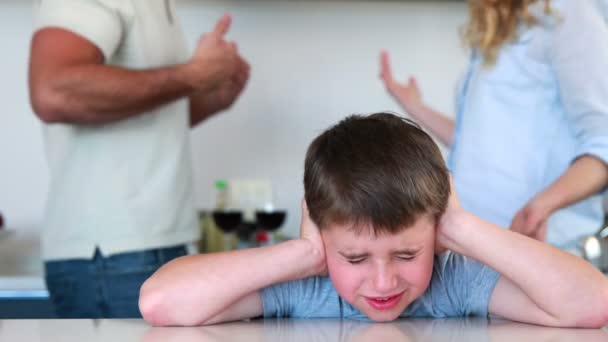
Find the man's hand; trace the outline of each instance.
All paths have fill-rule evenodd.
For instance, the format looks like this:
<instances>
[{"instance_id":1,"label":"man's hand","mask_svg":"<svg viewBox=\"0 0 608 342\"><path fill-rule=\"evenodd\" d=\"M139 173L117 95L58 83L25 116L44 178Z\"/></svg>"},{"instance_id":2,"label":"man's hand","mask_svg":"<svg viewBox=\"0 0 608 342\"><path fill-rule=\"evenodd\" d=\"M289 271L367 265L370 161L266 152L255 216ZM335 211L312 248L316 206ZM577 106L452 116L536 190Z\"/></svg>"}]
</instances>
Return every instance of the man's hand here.
<instances>
[{"instance_id":1,"label":"man's hand","mask_svg":"<svg viewBox=\"0 0 608 342\"><path fill-rule=\"evenodd\" d=\"M310 256L316 258L317 269L309 276L320 275L327 275L327 266L325 256L325 249L319 229L315 223L311 220L305 199L303 199L301 204L302 208L302 216L300 230L300 239L309 241L312 245L315 252Z\"/></svg>"},{"instance_id":2,"label":"man's hand","mask_svg":"<svg viewBox=\"0 0 608 342\"><path fill-rule=\"evenodd\" d=\"M190 126L193 127L211 116L231 107L242 92L249 79L249 64L239 56L237 69L234 75L220 84L215 90L207 91L200 91L190 96Z\"/></svg>"},{"instance_id":3,"label":"man's hand","mask_svg":"<svg viewBox=\"0 0 608 342\"><path fill-rule=\"evenodd\" d=\"M188 79L193 87L199 91L204 91L215 90L227 81L233 78L239 66L239 57L234 43L225 41L225 37L230 27L232 20L230 14L226 14L218 20L213 31L209 33L202 35L192 58L187 64Z\"/></svg>"},{"instance_id":4,"label":"man's hand","mask_svg":"<svg viewBox=\"0 0 608 342\"><path fill-rule=\"evenodd\" d=\"M250 75L250 65L239 55L236 43L224 41L224 36L230 27L231 19L229 15L224 15L218 22L213 32L205 35L201 39L198 47L189 65L189 69L195 80L194 86L197 91L190 96L190 123L192 128L209 117L232 106L245 87Z\"/></svg>"},{"instance_id":5,"label":"man's hand","mask_svg":"<svg viewBox=\"0 0 608 342\"><path fill-rule=\"evenodd\" d=\"M216 89L208 91L200 91L190 96L190 119L192 128L204 120L218 113L231 107L242 92L246 85L250 74L250 65L242 58L237 55L237 69L233 76L220 84Z\"/></svg>"},{"instance_id":6,"label":"man's hand","mask_svg":"<svg viewBox=\"0 0 608 342\"><path fill-rule=\"evenodd\" d=\"M514 231L533 238L540 241L545 241L547 232L547 220L551 213L551 210L544 203L541 197L535 197L519 210L512 221L510 229Z\"/></svg>"},{"instance_id":7,"label":"man's hand","mask_svg":"<svg viewBox=\"0 0 608 342\"><path fill-rule=\"evenodd\" d=\"M389 55L387 51L381 51L381 69L380 78L382 79L387 90L393 97L398 102L411 114L415 114L418 108L422 107L422 99L420 91L415 78L410 77L407 84L403 83L403 84L396 81L393 76L390 64Z\"/></svg>"},{"instance_id":8,"label":"man's hand","mask_svg":"<svg viewBox=\"0 0 608 342\"><path fill-rule=\"evenodd\" d=\"M214 93L217 111L228 109L236 100L243 90L250 76L250 65L239 55L237 55L237 67L235 72L231 78L222 83L216 92ZM235 52L236 50L236 43L235 45Z\"/></svg>"}]
</instances>

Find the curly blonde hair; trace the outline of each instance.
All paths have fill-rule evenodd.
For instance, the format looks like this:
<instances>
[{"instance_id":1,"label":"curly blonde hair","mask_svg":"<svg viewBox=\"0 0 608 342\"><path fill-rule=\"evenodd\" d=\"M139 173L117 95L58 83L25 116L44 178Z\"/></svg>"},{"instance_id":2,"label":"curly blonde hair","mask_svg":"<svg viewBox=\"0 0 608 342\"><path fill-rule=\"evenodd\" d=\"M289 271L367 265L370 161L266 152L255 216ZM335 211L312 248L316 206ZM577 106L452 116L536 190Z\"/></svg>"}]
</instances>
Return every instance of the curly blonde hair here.
<instances>
[{"instance_id":1,"label":"curly blonde hair","mask_svg":"<svg viewBox=\"0 0 608 342\"><path fill-rule=\"evenodd\" d=\"M463 39L466 45L474 49L478 49L483 57L484 61L486 65L493 65L496 61L500 49L504 45L516 39L518 27L522 24L529 26L536 24L537 20L529 11L529 6L539 1L543 1L545 13L551 14L550 0L469 0L468 2L469 6L470 20L463 30Z\"/></svg>"}]
</instances>

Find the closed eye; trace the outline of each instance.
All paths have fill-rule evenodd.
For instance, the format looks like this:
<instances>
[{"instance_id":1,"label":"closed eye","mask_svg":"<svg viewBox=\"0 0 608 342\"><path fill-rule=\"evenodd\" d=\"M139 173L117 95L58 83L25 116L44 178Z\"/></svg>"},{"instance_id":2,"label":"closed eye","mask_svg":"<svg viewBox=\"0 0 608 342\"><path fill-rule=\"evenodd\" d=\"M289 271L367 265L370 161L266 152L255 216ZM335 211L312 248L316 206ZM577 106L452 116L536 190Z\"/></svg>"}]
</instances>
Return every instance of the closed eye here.
<instances>
[{"instance_id":1,"label":"closed eye","mask_svg":"<svg viewBox=\"0 0 608 342\"><path fill-rule=\"evenodd\" d=\"M347 260L349 263L354 265L359 264L366 260L366 258L357 258L353 259L347 259Z\"/></svg>"},{"instance_id":2,"label":"closed eye","mask_svg":"<svg viewBox=\"0 0 608 342\"><path fill-rule=\"evenodd\" d=\"M411 255L407 254L409 255L397 255L396 257L401 260L410 261L414 259L415 259L416 255Z\"/></svg>"}]
</instances>

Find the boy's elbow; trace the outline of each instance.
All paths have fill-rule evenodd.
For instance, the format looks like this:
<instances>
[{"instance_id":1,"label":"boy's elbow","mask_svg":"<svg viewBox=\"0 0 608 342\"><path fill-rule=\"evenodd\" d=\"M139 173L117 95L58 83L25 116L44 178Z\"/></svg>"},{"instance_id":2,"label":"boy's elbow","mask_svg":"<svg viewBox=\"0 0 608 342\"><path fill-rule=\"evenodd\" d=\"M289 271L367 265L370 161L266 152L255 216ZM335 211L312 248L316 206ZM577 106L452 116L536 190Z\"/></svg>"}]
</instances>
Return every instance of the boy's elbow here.
<instances>
[{"instance_id":1,"label":"boy's elbow","mask_svg":"<svg viewBox=\"0 0 608 342\"><path fill-rule=\"evenodd\" d=\"M597 304L594 310L589 310L589 315L581 319L576 322L576 326L582 328L600 328L608 326L608 286L603 292L601 298L598 298L596 304Z\"/></svg>"},{"instance_id":2,"label":"boy's elbow","mask_svg":"<svg viewBox=\"0 0 608 342\"><path fill-rule=\"evenodd\" d=\"M604 288L602 299L598 302L602 303L599 306L597 317L595 317L594 327L599 328L603 327L608 326L608 285L605 290Z\"/></svg>"},{"instance_id":3,"label":"boy's elbow","mask_svg":"<svg viewBox=\"0 0 608 342\"><path fill-rule=\"evenodd\" d=\"M156 326L161 326L172 325L167 316L167 311L164 307L163 303L164 301L162 292L150 289L144 284L140 289L139 303L138 303L140 312L145 321Z\"/></svg>"},{"instance_id":4,"label":"boy's elbow","mask_svg":"<svg viewBox=\"0 0 608 342\"><path fill-rule=\"evenodd\" d=\"M150 288L149 284L144 283L140 290L139 303L138 303L140 312L144 320L154 326L191 326L206 325L205 321L188 315L188 310L180 310L176 313L174 301L170 300L167 292L159 289Z\"/></svg>"},{"instance_id":5,"label":"boy's elbow","mask_svg":"<svg viewBox=\"0 0 608 342\"><path fill-rule=\"evenodd\" d=\"M591 316L586 318L582 320L578 320L574 326L580 328L600 328L608 326L608 308L604 307Z\"/></svg>"},{"instance_id":6,"label":"boy's elbow","mask_svg":"<svg viewBox=\"0 0 608 342\"><path fill-rule=\"evenodd\" d=\"M596 323L592 326L595 328L600 328L608 326L608 303L606 303L604 307L603 307L601 311L602 311L597 319L594 323Z\"/></svg>"}]
</instances>

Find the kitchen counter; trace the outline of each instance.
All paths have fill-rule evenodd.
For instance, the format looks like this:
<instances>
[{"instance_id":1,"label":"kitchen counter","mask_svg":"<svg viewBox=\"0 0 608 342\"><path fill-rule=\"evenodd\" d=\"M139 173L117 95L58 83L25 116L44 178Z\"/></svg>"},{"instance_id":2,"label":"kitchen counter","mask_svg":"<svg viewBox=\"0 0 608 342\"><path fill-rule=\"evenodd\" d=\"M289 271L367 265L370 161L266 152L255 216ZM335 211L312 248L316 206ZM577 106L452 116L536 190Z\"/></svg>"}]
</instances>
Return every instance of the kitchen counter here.
<instances>
[{"instance_id":1,"label":"kitchen counter","mask_svg":"<svg viewBox=\"0 0 608 342\"><path fill-rule=\"evenodd\" d=\"M40 239L36 234L30 233L23 233L19 231L13 231L10 235L11 230L5 230L3 235L0 235L0 298L12 298L16 297L27 298L41 298L48 297L43 277L43 267L40 250Z\"/></svg>"},{"instance_id":2,"label":"kitchen counter","mask_svg":"<svg viewBox=\"0 0 608 342\"><path fill-rule=\"evenodd\" d=\"M43 266L40 254L40 240L39 235L22 230L3 229L0 233L0 319L9 318L56 318L55 314L46 289L43 274Z\"/></svg>"},{"instance_id":3,"label":"kitchen counter","mask_svg":"<svg viewBox=\"0 0 608 342\"><path fill-rule=\"evenodd\" d=\"M499 320L490 320L479 318L468 319L425 319L403 320L387 323L371 323L358 321L329 319L325 320L254 320L250 322L236 322L204 327L152 327L142 320L0 320L0 341L39 341L86 342L105 341L120 342L124 341L153 342L169 341L178 342L233 341L406 341L531 341L539 342L548 341L580 341L591 342L608 341L608 329L564 329L544 327Z\"/></svg>"}]
</instances>

